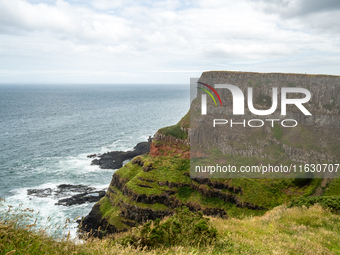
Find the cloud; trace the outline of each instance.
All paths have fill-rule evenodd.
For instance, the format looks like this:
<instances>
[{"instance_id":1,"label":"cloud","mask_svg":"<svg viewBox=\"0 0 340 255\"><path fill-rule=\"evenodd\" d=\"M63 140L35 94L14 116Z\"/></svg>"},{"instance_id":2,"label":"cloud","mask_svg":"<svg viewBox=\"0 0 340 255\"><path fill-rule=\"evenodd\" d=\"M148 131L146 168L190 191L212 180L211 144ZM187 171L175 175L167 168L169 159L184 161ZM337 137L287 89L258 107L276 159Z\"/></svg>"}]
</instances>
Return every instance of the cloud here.
<instances>
[{"instance_id":1,"label":"cloud","mask_svg":"<svg viewBox=\"0 0 340 255\"><path fill-rule=\"evenodd\" d=\"M265 13L274 14L278 14L283 20L292 19L299 20L303 24L305 29L314 30L320 33L340 33L340 27L336 24L338 24L338 18L340 14L340 1L336 0L325 0L323 1L315 0L254 0L253 1L258 3L262 3L262 7Z\"/></svg>"},{"instance_id":2,"label":"cloud","mask_svg":"<svg viewBox=\"0 0 340 255\"><path fill-rule=\"evenodd\" d=\"M266 9L270 12L276 12L282 14L283 16L290 17L302 16L314 14L322 12L332 12L340 10L340 2L337 0L325 0L321 1L317 0L254 0L257 1L263 2L267 4Z\"/></svg>"},{"instance_id":3,"label":"cloud","mask_svg":"<svg viewBox=\"0 0 340 255\"><path fill-rule=\"evenodd\" d=\"M122 1L124 0L94 0L90 2L92 3L91 4L95 9L102 10L110 10L118 8L123 6L125 4L123 3L128 4L129 2L128 0Z\"/></svg>"},{"instance_id":4,"label":"cloud","mask_svg":"<svg viewBox=\"0 0 340 255\"><path fill-rule=\"evenodd\" d=\"M324 56L324 64L334 73L336 62L326 54L339 55L339 27L334 14L339 11L337 1L326 0L324 5L320 5L320 1L293 0L289 1L255 0L226 1L212 0L187 1L171 0L149 1L117 1L99 0L94 1L72 0L42 1L34 0L0 0L0 69L3 70L0 80L6 77L6 71L27 77L28 70L45 78L48 74L58 80L55 70L68 77L74 75L74 79L82 79L80 73L87 77L91 75L97 78L101 75L107 79L118 76L127 80L125 73L135 73L131 77L147 77L154 79L165 76L177 81L193 72L222 68L241 68L255 69L253 64L257 62L262 71L276 70L275 66L291 71L292 59L298 62L303 59L310 70L317 70L317 66L312 66L308 64L312 58ZM66 70L77 70L70 73ZM186 72L176 72L182 69ZM154 77L147 76L156 73Z\"/></svg>"},{"instance_id":5,"label":"cloud","mask_svg":"<svg viewBox=\"0 0 340 255\"><path fill-rule=\"evenodd\" d=\"M62 0L57 0L54 6L43 4L39 4L33 5L25 1L19 0L0 1L0 24L3 32L7 32L10 30L28 32L40 31L53 34L57 37L66 40L78 40L79 42L90 43L94 41L113 43L118 43L131 37L131 29L128 25L129 21L123 19L115 16L105 14L97 13L89 9L81 7L75 7Z\"/></svg>"}]
</instances>

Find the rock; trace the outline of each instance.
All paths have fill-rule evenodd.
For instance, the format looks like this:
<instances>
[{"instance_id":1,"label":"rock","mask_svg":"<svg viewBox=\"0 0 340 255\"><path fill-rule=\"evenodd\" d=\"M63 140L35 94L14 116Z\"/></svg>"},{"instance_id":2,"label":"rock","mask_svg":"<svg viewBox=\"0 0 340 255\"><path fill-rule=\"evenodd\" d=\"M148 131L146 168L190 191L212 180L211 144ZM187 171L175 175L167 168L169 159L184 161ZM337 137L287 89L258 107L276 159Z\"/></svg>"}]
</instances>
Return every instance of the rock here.
<instances>
[{"instance_id":1,"label":"rock","mask_svg":"<svg viewBox=\"0 0 340 255\"><path fill-rule=\"evenodd\" d=\"M147 164L144 164L143 169L144 172L148 172L152 170L153 170L153 164L151 163Z\"/></svg>"},{"instance_id":2,"label":"rock","mask_svg":"<svg viewBox=\"0 0 340 255\"><path fill-rule=\"evenodd\" d=\"M44 189L28 189L27 191L27 195L29 195L39 197L45 197L50 196L57 197L61 197L69 195L69 193L83 193L90 192L95 190L95 188L84 185L60 184L62 185L58 185L55 189L48 188Z\"/></svg>"},{"instance_id":3,"label":"rock","mask_svg":"<svg viewBox=\"0 0 340 255\"><path fill-rule=\"evenodd\" d=\"M95 189L94 187L90 187L85 185L80 185L64 184L60 184L62 185L58 185L56 190L54 191L54 195L58 197L69 195L70 192L75 193L88 193L94 191Z\"/></svg>"},{"instance_id":4,"label":"rock","mask_svg":"<svg viewBox=\"0 0 340 255\"><path fill-rule=\"evenodd\" d=\"M139 187L149 188L153 188L150 186L142 184L138 184Z\"/></svg>"},{"instance_id":5,"label":"rock","mask_svg":"<svg viewBox=\"0 0 340 255\"><path fill-rule=\"evenodd\" d=\"M134 147L132 151L114 151L102 154L101 156L96 155L100 158L98 159L94 159L91 164L94 165L98 165L102 169L117 169L122 167L123 165L123 161L134 158L136 156L147 153L150 151L150 143L148 142L142 142L140 143L139 143ZM90 154L88 157L91 156Z\"/></svg>"},{"instance_id":6,"label":"rock","mask_svg":"<svg viewBox=\"0 0 340 255\"><path fill-rule=\"evenodd\" d=\"M104 219L102 219L99 207L100 207L99 204L95 204L89 214L80 221L78 226L81 238L82 237L84 237L83 233L87 233L90 237L91 236L102 238L102 237L107 234L111 234L119 232L115 226L108 224L108 222Z\"/></svg>"},{"instance_id":7,"label":"rock","mask_svg":"<svg viewBox=\"0 0 340 255\"><path fill-rule=\"evenodd\" d=\"M138 176L137 178L142 181L151 182L155 182L155 180L147 179L142 178L144 177L140 177Z\"/></svg>"},{"instance_id":8,"label":"rock","mask_svg":"<svg viewBox=\"0 0 340 255\"><path fill-rule=\"evenodd\" d=\"M105 191L103 190L99 191L87 193L84 193L75 195L68 198L62 199L58 201L55 205L72 206L70 205L81 204L88 202L98 202L101 198L105 196Z\"/></svg>"},{"instance_id":9,"label":"rock","mask_svg":"<svg viewBox=\"0 0 340 255\"><path fill-rule=\"evenodd\" d=\"M52 195L52 191L54 191L50 188L45 188L47 189L28 189L27 191L27 195L30 195L40 197L45 197L50 196Z\"/></svg>"},{"instance_id":10,"label":"rock","mask_svg":"<svg viewBox=\"0 0 340 255\"><path fill-rule=\"evenodd\" d=\"M30 196L43 197L48 197L50 196L54 198L63 198L58 200L58 202L54 205L61 205L68 206L76 204L82 204L86 202L96 202L100 200L105 194L105 190L97 190L93 187L91 187L84 185L61 184L54 189L50 188L42 189L28 189L26 194ZM73 193L77 193L79 194L71 195Z\"/></svg>"},{"instance_id":11,"label":"rock","mask_svg":"<svg viewBox=\"0 0 340 255\"><path fill-rule=\"evenodd\" d=\"M143 166L144 165L144 161L142 161L141 157L136 157L132 160L132 164L138 164L139 166Z\"/></svg>"}]
</instances>

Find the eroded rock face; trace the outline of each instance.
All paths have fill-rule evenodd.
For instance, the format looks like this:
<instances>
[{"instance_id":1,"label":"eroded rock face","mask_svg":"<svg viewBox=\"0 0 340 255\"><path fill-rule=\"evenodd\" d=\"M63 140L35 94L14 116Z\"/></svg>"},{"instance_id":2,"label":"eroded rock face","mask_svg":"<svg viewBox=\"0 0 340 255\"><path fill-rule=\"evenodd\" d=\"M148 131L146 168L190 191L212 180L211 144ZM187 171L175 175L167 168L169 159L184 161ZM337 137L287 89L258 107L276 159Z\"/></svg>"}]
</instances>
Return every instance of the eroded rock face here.
<instances>
[{"instance_id":1,"label":"eroded rock face","mask_svg":"<svg viewBox=\"0 0 340 255\"><path fill-rule=\"evenodd\" d=\"M88 215L81 220L78 220L80 235L81 236L86 233L88 236L92 236L96 237L101 238L106 235L121 232L114 225L108 224L107 220L103 219L100 212L100 208L99 204L95 204ZM127 232L127 229L122 230Z\"/></svg>"},{"instance_id":2,"label":"eroded rock face","mask_svg":"<svg viewBox=\"0 0 340 255\"><path fill-rule=\"evenodd\" d=\"M183 203L175 197L170 195L176 194L174 191L163 190L165 192L159 195L154 195L138 194L133 191L126 186L128 180L121 178L118 174L114 174L110 185L119 189L123 194L133 201L138 203L151 204L157 204L155 203L163 204L170 208L170 209L174 209L183 206L187 206L191 210L196 212L201 211L205 214L211 216L215 216L226 217L227 214L224 210L216 208L202 208L202 206L198 204L190 203ZM206 186L197 184L194 181L190 184L169 182L165 182L161 184L170 188L189 187L193 190L195 190L207 197L215 197L220 199L226 202L234 203L238 207L242 208L246 208L254 210L265 210L266 208L250 203L241 202L237 196L233 194L228 194L216 188L210 189L206 188ZM231 187L224 183L218 183L217 181L213 181L201 179L198 178L201 182L209 184L213 187L220 187L231 190L236 193L242 194L242 189L239 187Z\"/></svg>"},{"instance_id":3,"label":"eroded rock face","mask_svg":"<svg viewBox=\"0 0 340 255\"><path fill-rule=\"evenodd\" d=\"M232 84L237 86L243 91L244 95L247 95L247 87L253 87L253 98L258 98L259 95L265 95L272 96L272 88L277 87L280 92L280 87L296 87L308 89L313 96L306 106L309 111L313 113L316 117L313 119L308 120L303 118L299 118L302 124L317 124L319 123L323 125L339 125L340 119L334 115L339 115L340 99L340 76L322 75L297 74L277 73L235 72L231 71L212 71L203 73L198 81L209 84ZM218 92L222 99L226 99L222 104L232 105L232 97L226 88L225 90L219 90ZM300 114L300 112L297 108L293 106L286 109ZM279 103L281 100L281 94L279 93L278 99ZM271 104L269 104L263 107L269 108ZM278 110L280 110L280 104L278 106ZM199 95L202 93L198 90Z\"/></svg>"},{"instance_id":4,"label":"eroded rock face","mask_svg":"<svg viewBox=\"0 0 340 255\"><path fill-rule=\"evenodd\" d=\"M233 98L228 89L217 89L224 106L209 107L209 113L205 117L197 116L190 119L190 142L193 148L200 148L191 152L191 157L209 157L203 152L212 148L216 148L225 154L239 155L245 157L265 158L276 161L276 155L271 153L273 147L283 152L280 161L289 160L300 163L334 162L339 156L334 148L340 143L340 76L292 74L237 72L216 71L212 72L204 72L198 81L214 86L216 84L233 84L242 90L246 102L248 87L252 87L254 108L263 110L271 107L272 87L278 88L278 105L276 111L269 116L254 115L249 110L245 102L245 110L244 115L233 115ZM287 105L287 115L281 115L281 87L295 87L308 89L312 96L310 101L302 105L313 115L307 117L294 105ZM274 138L273 130L265 119L295 119L299 125L295 128L285 128L280 126L283 138ZM260 128L252 128L247 125L243 127L237 124L236 128L229 125L222 125L212 128L213 119L226 119L241 123L245 120L258 119L265 121L265 126ZM200 112L201 107L199 103L192 103L190 112ZM265 106L259 101L260 97L270 99ZM198 90L198 98L205 92ZM304 96L302 94L293 96Z\"/></svg>"},{"instance_id":5,"label":"eroded rock face","mask_svg":"<svg viewBox=\"0 0 340 255\"><path fill-rule=\"evenodd\" d=\"M139 222L147 222L148 220L152 220L161 219L167 216L172 216L173 212L169 210L153 210L149 208L142 208L138 207L135 205L130 205L126 203L120 203L119 205L121 209L121 216L127 219L135 220Z\"/></svg>"},{"instance_id":6,"label":"eroded rock face","mask_svg":"<svg viewBox=\"0 0 340 255\"><path fill-rule=\"evenodd\" d=\"M154 137L153 141L150 145L150 155L153 156L162 156L169 155L169 151L171 156L178 156L178 155L182 158L186 159L190 159L190 151L188 146L190 146L190 143L188 139L180 139L170 136L165 135L158 132L154 135ZM183 148L188 147L184 150Z\"/></svg>"}]
</instances>

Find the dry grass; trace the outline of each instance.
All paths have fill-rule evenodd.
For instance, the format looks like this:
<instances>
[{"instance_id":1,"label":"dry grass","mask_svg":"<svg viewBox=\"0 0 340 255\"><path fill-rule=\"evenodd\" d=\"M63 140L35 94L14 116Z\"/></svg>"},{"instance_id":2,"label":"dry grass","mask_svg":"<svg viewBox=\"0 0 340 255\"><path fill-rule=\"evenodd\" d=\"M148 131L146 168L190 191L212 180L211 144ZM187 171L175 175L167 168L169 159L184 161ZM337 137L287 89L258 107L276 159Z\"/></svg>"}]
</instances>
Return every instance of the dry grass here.
<instances>
[{"instance_id":1,"label":"dry grass","mask_svg":"<svg viewBox=\"0 0 340 255\"><path fill-rule=\"evenodd\" d=\"M102 239L89 238L83 243L77 243L68 236L58 240L50 235L51 229L37 229L32 223L32 213L27 209L21 209L16 211L12 208L0 211L0 254L126 254L242 254L340 254L340 216L315 204L311 208L299 207L288 208L284 206L279 206L259 217L250 217L243 219L237 219L233 218L226 220L218 218L211 218L211 222L218 229L218 239L214 244L204 247L192 247L188 245L157 248L153 249L124 246L110 238ZM125 236L129 233L123 233L116 236L116 240Z\"/></svg>"},{"instance_id":2,"label":"dry grass","mask_svg":"<svg viewBox=\"0 0 340 255\"><path fill-rule=\"evenodd\" d=\"M235 219L226 220L216 219L212 219L213 223L217 228L219 233L222 238L226 238L232 245L231 254L340 254L340 245L338 241L340 238L340 216L332 213L318 205L308 208L297 208L299 207L287 208L284 206L279 206L268 212L264 216L249 218L241 220Z\"/></svg>"}]
</instances>

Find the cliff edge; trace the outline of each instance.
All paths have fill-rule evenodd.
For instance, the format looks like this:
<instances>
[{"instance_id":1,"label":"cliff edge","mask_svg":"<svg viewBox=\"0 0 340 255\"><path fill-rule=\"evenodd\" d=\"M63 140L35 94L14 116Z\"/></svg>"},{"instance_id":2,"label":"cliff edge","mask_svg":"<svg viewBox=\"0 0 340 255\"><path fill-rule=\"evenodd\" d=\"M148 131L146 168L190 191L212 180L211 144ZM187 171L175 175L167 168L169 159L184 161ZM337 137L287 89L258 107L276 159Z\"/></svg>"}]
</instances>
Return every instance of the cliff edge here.
<instances>
[{"instance_id":1,"label":"cliff edge","mask_svg":"<svg viewBox=\"0 0 340 255\"><path fill-rule=\"evenodd\" d=\"M340 190L340 182L336 179L325 184L321 179L304 179L300 180L292 179L224 179L190 178L190 149L189 132L190 114L195 113L192 106L188 113L175 125L158 130L150 146L150 153L138 156L114 173L105 197L95 204L90 214L83 219L80 229L101 236L107 233L113 233L125 231L133 227L151 220L161 219L174 213L174 209L184 205L194 212L201 211L205 215L225 218L232 217L242 218L246 216L254 216L261 215L274 207L290 201L294 197L314 195L316 189L322 186L323 194L332 195L338 195ZM239 137L246 137L249 133L246 129L243 133L228 137L229 143L221 148L221 152L230 155L236 155L244 160L251 157L256 159L263 151L268 154L267 158L280 156L288 160L301 155L298 153L319 152L310 136L315 132L307 127L303 130L303 136L291 133L279 132L269 128L266 134L259 133L250 140L245 139L238 143L232 142ZM311 106L316 113L323 117L322 119L329 122L338 131L338 125L340 117L340 77L322 76L320 80L327 84L331 83L327 90L318 87L320 76L311 88L316 93L324 93L321 101L312 101ZM275 82L281 76L287 78L286 85L295 86L302 75L286 74L268 74L229 72L207 72L202 74L200 80L206 82L213 78L223 83L241 75L245 77L245 83L261 88L255 96L270 94L264 85ZM326 140L332 145L326 152L339 158L339 148L330 136ZM302 144L300 150L293 151L290 147L298 147ZM303 76L303 79L314 79L314 76ZM271 147L266 150L264 143L268 142ZM198 139L199 133L192 138ZM259 107L264 102L258 101ZM207 135L207 139L215 139ZM245 140L254 142L251 144ZM251 155L246 151L252 151Z\"/></svg>"}]
</instances>

